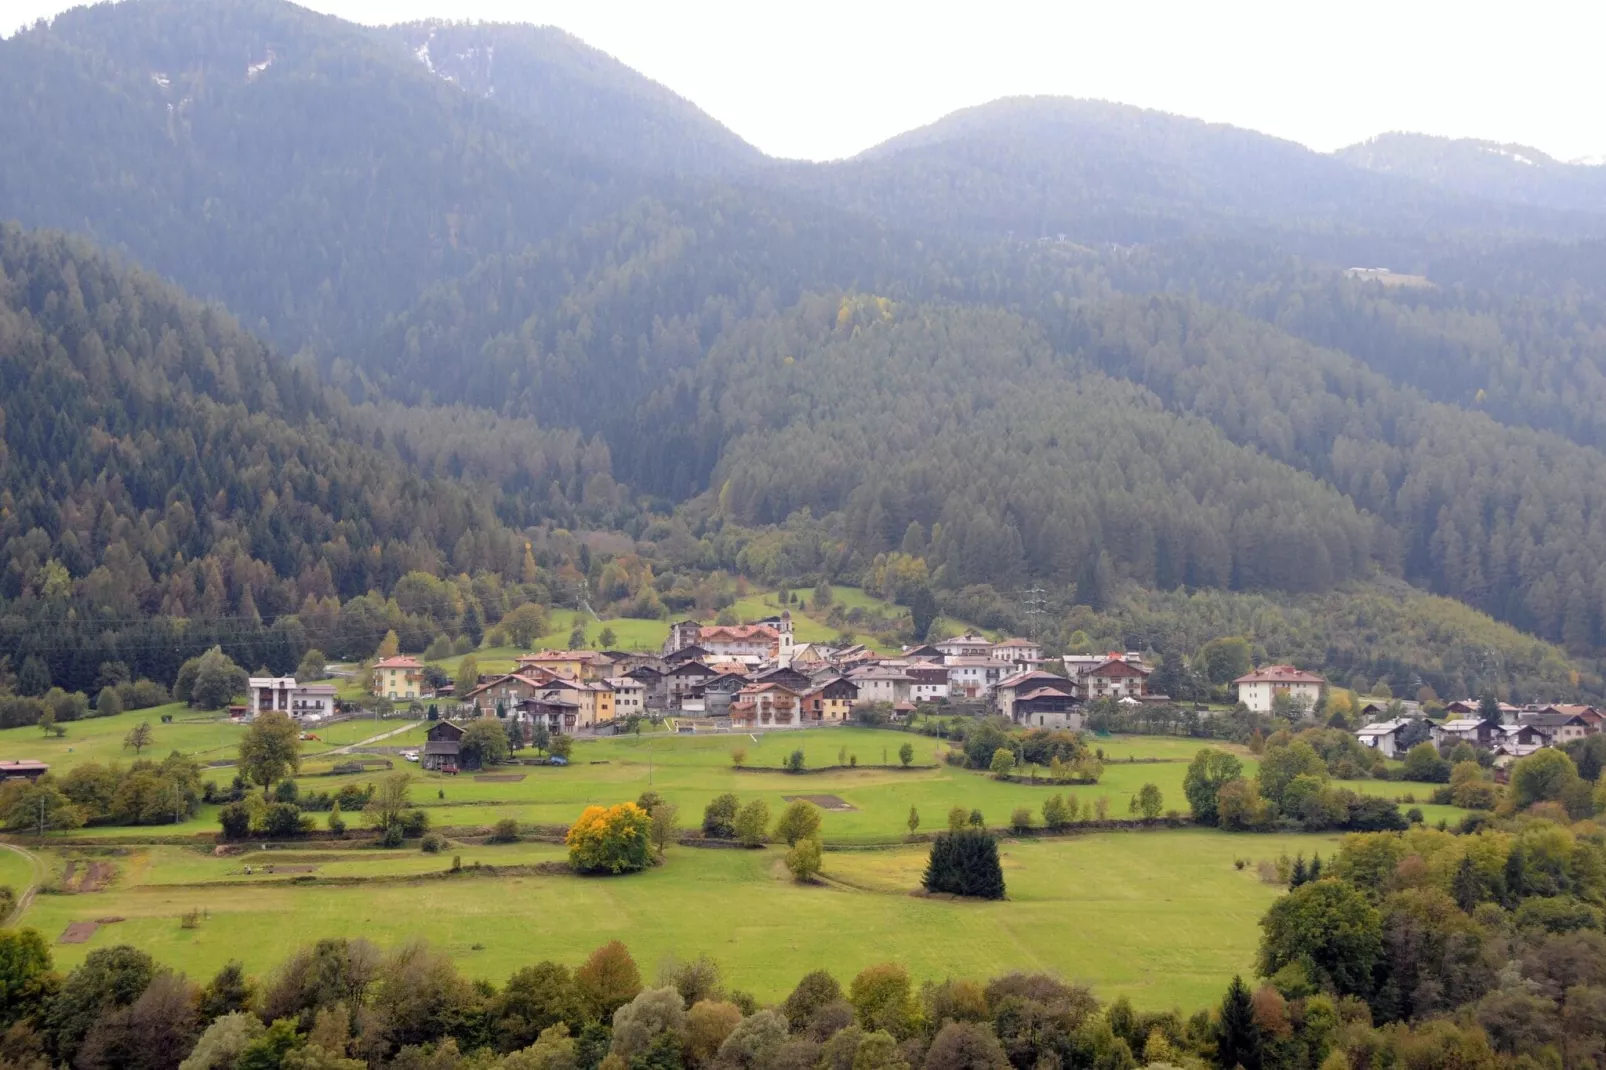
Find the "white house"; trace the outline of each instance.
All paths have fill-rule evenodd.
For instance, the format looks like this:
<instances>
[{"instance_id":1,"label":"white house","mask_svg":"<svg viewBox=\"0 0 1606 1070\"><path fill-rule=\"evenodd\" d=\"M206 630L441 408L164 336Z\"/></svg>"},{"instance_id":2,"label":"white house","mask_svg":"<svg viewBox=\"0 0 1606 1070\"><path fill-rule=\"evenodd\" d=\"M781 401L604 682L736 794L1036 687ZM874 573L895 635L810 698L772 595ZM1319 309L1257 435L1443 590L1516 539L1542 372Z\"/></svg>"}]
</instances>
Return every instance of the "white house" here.
<instances>
[{"instance_id":1,"label":"white house","mask_svg":"<svg viewBox=\"0 0 1606 1070\"><path fill-rule=\"evenodd\" d=\"M993 645L989 653L989 657L1019 669L1026 669L1042 660L1042 650L1040 644L1024 638L1010 638Z\"/></svg>"},{"instance_id":2,"label":"white house","mask_svg":"<svg viewBox=\"0 0 1606 1070\"><path fill-rule=\"evenodd\" d=\"M1314 708L1320 697L1325 680L1321 676L1301 670L1291 665L1271 665L1235 679L1239 701L1253 712L1272 713L1275 696L1285 694L1294 699L1305 699L1309 708Z\"/></svg>"},{"instance_id":3,"label":"white house","mask_svg":"<svg viewBox=\"0 0 1606 1070\"><path fill-rule=\"evenodd\" d=\"M285 712L299 719L321 720L333 715L336 689L330 684L299 684L294 677L250 677L248 681L248 709L252 716L271 710Z\"/></svg>"},{"instance_id":4,"label":"white house","mask_svg":"<svg viewBox=\"0 0 1606 1070\"><path fill-rule=\"evenodd\" d=\"M895 705L911 701L911 688L914 682L907 672L897 667L872 666L850 672L848 679L858 688L858 704L887 702Z\"/></svg>"},{"instance_id":5,"label":"white house","mask_svg":"<svg viewBox=\"0 0 1606 1070\"><path fill-rule=\"evenodd\" d=\"M967 632L967 634L947 639L931 644L946 657L968 657L989 656L993 646L992 641L981 635Z\"/></svg>"},{"instance_id":6,"label":"white house","mask_svg":"<svg viewBox=\"0 0 1606 1070\"><path fill-rule=\"evenodd\" d=\"M972 699L986 698L992 689L1010 669L1006 663L987 657L954 656L946 658L950 696Z\"/></svg>"},{"instance_id":7,"label":"white house","mask_svg":"<svg viewBox=\"0 0 1606 1070\"><path fill-rule=\"evenodd\" d=\"M644 715L646 711L646 685L631 676L607 678L602 682L614 692L614 712L616 717L628 717L632 715Z\"/></svg>"}]
</instances>

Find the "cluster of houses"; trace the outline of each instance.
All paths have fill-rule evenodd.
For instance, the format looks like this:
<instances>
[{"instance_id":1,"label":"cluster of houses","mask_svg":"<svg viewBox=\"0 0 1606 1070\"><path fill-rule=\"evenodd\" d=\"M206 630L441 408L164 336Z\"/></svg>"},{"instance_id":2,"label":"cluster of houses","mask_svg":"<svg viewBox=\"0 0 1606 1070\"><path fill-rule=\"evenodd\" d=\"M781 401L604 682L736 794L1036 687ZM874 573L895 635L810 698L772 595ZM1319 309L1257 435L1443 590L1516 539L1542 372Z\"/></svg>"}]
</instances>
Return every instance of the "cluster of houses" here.
<instances>
[{"instance_id":1,"label":"cluster of houses","mask_svg":"<svg viewBox=\"0 0 1606 1070\"><path fill-rule=\"evenodd\" d=\"M1083 703L1103 697L1129 703L1165 700L1146 693L1147 668L1138 652L1045 659L1039 643L1019 638L997 641L969 634L884 656L863 645L836 646L797 642L789 612L776 617L741 625L710 625L688 620L673 623L662 649L655 653L612 651L543 651L518 657L513 671L481 680L453 695L463 715L495 715L565 733L594 731L636 715L672 716L680 730L723 729L742 731L806 727L847 721L857 707L882 703L899 719L926 702L967 700L1034 727L1081 728ZM376 665L376 692L398 699L424 697L423 666L413 658L397 657Z\"/></svg>"},{"instance_id":2,"label":"cluster of houses","mask_svg":"<svg viewBox=\"0 0 1606 1070\"><path fill-rule=\"evenodd\" d=\"M1606 711L1590 705L1562 704L1515 706L1499 702L1499 719L1482 713L1477 700L1460 700L1446 705L1446 720L1436 722L1425 718L1415 703L1403 704L1405 715L1369 724L1355 732L1359 741L1390 758L1401 758L1413 746L1428 740L1440 748L1464 742L1493 754L1495 767L1504 767L1543 748L1558 746L1601 732L1606 724ZM1362 708L1363 715L1375 716L1386 711L1374 703Z\"/></svg>"}]
</instances>

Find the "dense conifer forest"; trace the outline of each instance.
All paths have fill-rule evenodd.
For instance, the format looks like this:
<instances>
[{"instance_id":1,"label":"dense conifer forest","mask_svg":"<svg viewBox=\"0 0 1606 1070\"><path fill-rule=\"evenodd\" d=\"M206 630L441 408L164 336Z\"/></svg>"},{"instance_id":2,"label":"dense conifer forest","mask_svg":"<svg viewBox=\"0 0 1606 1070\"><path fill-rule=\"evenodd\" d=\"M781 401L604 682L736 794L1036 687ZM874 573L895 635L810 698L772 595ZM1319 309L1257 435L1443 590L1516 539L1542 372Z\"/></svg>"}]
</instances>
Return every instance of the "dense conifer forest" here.
<instances>
[{"instance_id":1,"label":"dense conifer forest","mask_svg":"<svg viewBox=\"0 0 1606 1070\"><path fill-rule=\"evenodd\" d=\"M1532 176L1484 145L1386 139L1329 156L1252 132L1111 104L1039 98L982 104L836 164L772 161L669 89L550 28L430 23L371 30L272 0L133 0L75 10L0 42L0 374L0 658L46 660L56 682L88 690L103 660L167 682L183 660L223 641L241 663L291 669L308 647L360 657L398 620L409 650L530 601L553 604L583 585L622 612L669 614L716 571L775 585L862 584L903 602L926 590L957 617L1012 631L1034 623L1051 645L1117 644L1185 655L1223 634L1408 698L1423 686L1545 700L1599 693L1606 632L1606 193L1595 169L1549 162ZM1023 620L1018 591L1046 589L1050 619ZM404 609L410 576L435 585L434 603Z\"/></svg>"}]
</instances>

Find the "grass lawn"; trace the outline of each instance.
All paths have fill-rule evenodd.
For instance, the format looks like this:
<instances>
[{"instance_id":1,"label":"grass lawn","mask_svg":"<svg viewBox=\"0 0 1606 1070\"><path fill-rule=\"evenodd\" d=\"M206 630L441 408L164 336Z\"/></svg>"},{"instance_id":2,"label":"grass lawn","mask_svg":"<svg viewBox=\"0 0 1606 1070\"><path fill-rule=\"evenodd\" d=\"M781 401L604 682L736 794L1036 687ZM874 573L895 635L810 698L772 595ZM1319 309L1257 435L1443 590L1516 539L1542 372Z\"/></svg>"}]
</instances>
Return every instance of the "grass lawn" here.
<instances>
[{"instance_id":1,"label":"grass lawn","mask_svg":"<svg viewBox=\"0 0 1606 1070\"><path fill-rule=\"evenodd\" d=\"M648 977L666 955L709 954L721 963L729 983L767 1001L779 999L810 968L828 968L845 982L867 964L890 959L905 963L919 980L958 976L984 978L1012 968L1045 969L1094 985L1104 999L1127 993L1140 1007L1194 1009L1216 1001L1232 974L1249 970L1258 937L1258 919L1280 891L1233 867L1234 858L1333 851L1333 837L1238 836L1207 830L1104 834L1057 841L1007 841L1003 846L1010 900L993 904L934 900L913 896L925 849L827 854L825 871L841 883L801 888L787 879L779 851L672 849L667 866L618 879L563 876L473 877L343 886L296 885L288 875L261 873L262 864L315 864L317 875L369 876L445 870L451 857L410 852L268 852L226 859L182 848L139 848L114 857L120 873L106 892L38 897L24 920L53 940L73 921L120 916L85 944L52 946L58 968L69 968L96 948L127 941L199 979L236 957L259 975L283 960L293 945L328 935L362 936L388 947L422 936L450 952L468 974L501 982L516 968L547 956L572 964L609 938L625 940ZM465 864L528 862L561 856L556 846L456 847ZM194 907L209 912L197 929L181 929L179 917ZM244 879L255 887L178 887L174 884Z\"/></svg>"},{"instance_id":2,"label":"grass lawn","mask_svg":"<svg viewBox=\"0 0 1606 1070\"><path fill-rule=\"evenodd\" d=\"M191 710L179 703L102 718L92 718L66 723L67 733L63 739L47 738L38 727L22 727L0 730L0 759L32 758L47 762L56 774L87 762L132 762L136 754L122 745L128 732L140 722L150 722L155 740L140 756L159 759L176 750L203 761L234 757L244 728L230 722L226 715ZM173 715L175 724L161 724L162 715Z\"/></svg>"},{"instance_id":3,"label":"grass lawn","mask_svg":"<svg viewBox=\"0 0 1606 1070\"><path fill-rule=\"evenodd\" d=\"M1100 785L1058 786L1007 783L942 763L946 742L896 731L840 727L764 734L756 741L746 734L624 737L579 741L568 767L522 767L504 774L524 777L516 782L478 781L471 775L446 776L415 770L414 800L428 810L435 827L481 827L510 816L528 824L568 825L589 805L632 800L651 788L680 806L682 824L697 825L706 806L716 795L732 791L742 799L763 798L777 817L792 795L835 795L854 810L827 812L823 825L826 841L838 843L885 843L905 836L910 807L917 808L923 829L943 826L949 808L981 809L990 827L1007 827L1013 810L1024 805L1039 815L1044 801L1056 791L1076 796L1089 813L1097 797L1108 797L1112 817L1126 816L1129 800L1146 782L1159 785L1168 809L1187 810L1181 787L1187 763L1137 764L1108 763ZM730 754L737 746L748 751L747 766L780 766L791 750L802 749L808 769L836 765L844 750L866 768L833 769L805 775L734 769ZM1180 740L1129 736L1124 751L1141 756L1172 757ZM931 769L875 769L867 766L899 763L898 750L906 742L915 746L914 764L937 765ZM331 790L345 781L341 777L304 780L304 790ZM360 782L375 779L375 773L348 778Z\"/></svg>"}]
</instances>

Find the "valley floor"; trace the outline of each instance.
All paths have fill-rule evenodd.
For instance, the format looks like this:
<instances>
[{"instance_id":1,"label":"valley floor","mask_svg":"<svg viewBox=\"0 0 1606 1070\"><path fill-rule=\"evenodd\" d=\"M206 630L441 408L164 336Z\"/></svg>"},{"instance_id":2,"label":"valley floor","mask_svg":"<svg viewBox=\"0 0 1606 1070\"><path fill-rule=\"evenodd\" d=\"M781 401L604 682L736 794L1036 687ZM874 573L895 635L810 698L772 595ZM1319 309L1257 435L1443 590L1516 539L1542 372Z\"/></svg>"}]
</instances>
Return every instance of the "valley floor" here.
<instances>
[{"instance_id":1,"label":"valley floor","mask_svg":"<svg viewBox=\"0 0 1606 1070\"><path fill-rule=\"evenodd\" d=\"M516 766L482 777L428 775L389 755L413 773L412 800L451 841L441 853L375 849L367 837L217 853L214 805L182 825L85 829L26 843L48 871L20 922L44 933L60 966L70 967L96 948L129 942L197 978L238 957L255 973L270 970L298 945L328 936L364 937L387 946L421 938L448 949L470 974L500 981L519 966L549 957L573 964L610 938L626 941L649 976L665 956L713 956L734 985L766 1000L779 998L807 970L826 966L845 979L871 962L895 958L924 980L1042 968L1093 985L1104 999L1127 993L1141 1006L1194 1008L1215 997L1233 974L1250 969L1263 911L1281 890L1258 876L1259 862L1336 850L1335 835L1234 835L1210 829L1150 829L1002 841L1009 900L997 903L956 902L917 895L927 848L907 842L909 810L918 810L922 832L944 826L949 808L981 809L990 827L1004 829L1018 806L1040 815L1043 801L1056 792L1075 796L1086 814L1102 796L1112 817L1125 818L1129 799L1147 782L1161 788L1167 810L1187 811L1181 783L1198 739L1119 736L1094 740L1107 759L1101 784L1073 787L1007 783L942 762L946 743L907 732L845 728L689 737L658 734L579 742L569 767ZM489 825L511 816L526 830L567 826L588 805L633 800L649 788L680 807L681 826L695 827L717 793L764 799L775 816L797 795L833 797L823 820L826 883L806 888L790 881L782 849L671 847L665 864L632 877L582 878L564 872L559 842L483 843ZM159 726L155 753L178 746L216 754L229 725ZM313 754L298 781L303 796L384 775L328 776L333 759ZM120 727L82 724L72 758L113 758ZM28 859L3 851L0 878L21 892L32 880ZM399 726L392 722L336 726L324 749ZM809 776L754 770L779 764L796 748L804 751ZM38 736L0 731L0 757L39 744ZM1394 796L1427 786L1367 780L1347 786ZM915 744L914 769L888 768L906 741ZM1429 821L1459 819L1459 810L1425 807ZM207 775L224 786L234 770L221 766ZM744 748L747 770L731 764L735 747ZM417 727L396 739L417 741ZM354 834L362 816L347 814Z\"/></svg>"}]
</instances>

